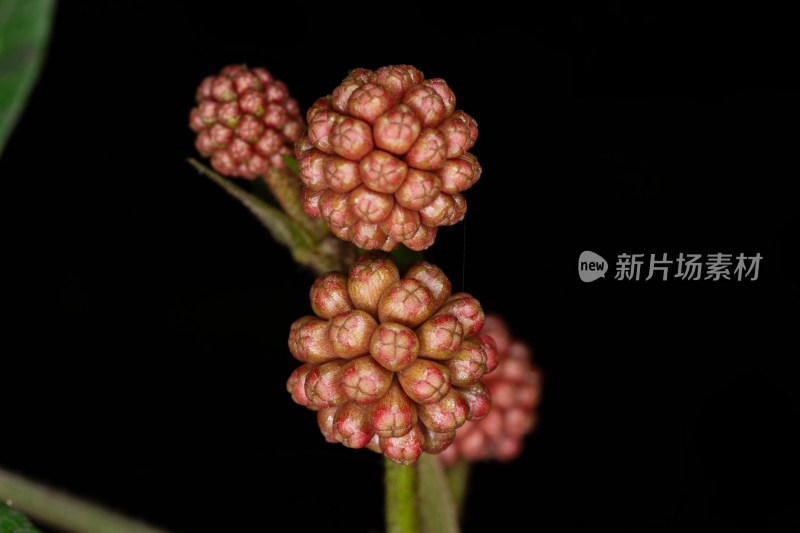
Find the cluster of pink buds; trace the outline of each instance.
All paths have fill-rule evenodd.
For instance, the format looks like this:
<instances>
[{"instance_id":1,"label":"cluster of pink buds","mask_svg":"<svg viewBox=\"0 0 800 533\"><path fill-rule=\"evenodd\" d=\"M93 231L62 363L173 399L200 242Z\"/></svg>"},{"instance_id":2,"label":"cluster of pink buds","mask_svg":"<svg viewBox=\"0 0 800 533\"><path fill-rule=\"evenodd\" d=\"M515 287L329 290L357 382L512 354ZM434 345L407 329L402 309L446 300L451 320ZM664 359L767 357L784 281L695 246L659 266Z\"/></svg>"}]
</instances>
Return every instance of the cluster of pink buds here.
<instances>
[{"instance_id":1,"label":"cluster of pink buds","mask_svg":"<svg viewBox=\"0 0 800 533\"><path fill-rule=\"evenodd\" d=\"M317 412L319 425L326 440L354 448L365 447L384 454L395 463L408 464L416 462L422 452L439 453L453 442L457 429L468 420L479 420L489 413L491 399L480 379L497 366L496 346L491 337L480 332L484 322L484 314L478 301L466 293L451 294L451 283L438 267L426 262L412 264L402 277L390 255L377 251L361 255L348 274L328 273L315 280L310 292L311 306L315 314L302 317L292 324L288 342L291 353L303 363L289 378L287 388L295 402Z\"/></svg>"},{"instance_id":2,"label":"cluster of pink buds","mask_svg":"<svg viewBox=\"0 0 800 533\"><path fill-rule=\"evenodd\" d=\"M433 244L439 226L455 224L464 218L467 202L461 193L473 185L481 176L481 166L469 151L477 139L478 131L476 121L464 112L456 109L454 93L443 79L425 79L422 73L411 65L385 66L374 71L361 68L352 71L332 93L316 101L307 113L308 132L294 147L304 185L304 208L310 216L324 219L334 234L363 248L390 251L402 243L414 250L424 250Z\"/></svg>"},{"instance_id":3,"label":"cluster of pink buds","mask_svg":"<svg viewBox=\"0 0 800 533\"><path fill-rule=\"evenodd\" d=\"M195 145L200 154L211 159L211 166L223 175L253 180L271 168L285 168L285 163L281 155L292 155L294 143L302 136L305 126L297 101L290 97L286 85L276 79L264 68L248 69L240 64L224 67L217 76L207 76L196 91L197 106L190 111L189 125L197 134Z\"/></svg>"},{"instance_id":4,"label":"cluster of pink buds","mask_svg":"<svg viewBox=\"0 0 800 533\"><path fill-rule=\"evenodd\" d=\"M523 341L512 337L504 320L497 315L487 315L482 333L491 337L495 342L499 359L498 370L484 378L484 383L491 395L493 403L491 412L483 420L467 422L459 431L452 445L439 456L446 465L453 465L460 457L471 462L482 460L508 461L517 457L523 450L525 437L535 429L538 419L537 408L541 397L543 381L541 369L533 363L533 354L529 345Z\"/></svg>"}]
</instances>

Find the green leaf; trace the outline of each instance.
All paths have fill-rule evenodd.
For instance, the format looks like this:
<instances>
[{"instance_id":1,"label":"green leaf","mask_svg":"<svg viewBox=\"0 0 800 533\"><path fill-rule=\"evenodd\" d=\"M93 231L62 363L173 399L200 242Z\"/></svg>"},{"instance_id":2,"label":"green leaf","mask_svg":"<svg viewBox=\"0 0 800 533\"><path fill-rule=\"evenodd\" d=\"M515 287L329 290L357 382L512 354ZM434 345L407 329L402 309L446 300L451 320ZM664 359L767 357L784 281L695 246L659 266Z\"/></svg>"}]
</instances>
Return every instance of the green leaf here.
<instances>
[{"instance_id":1,"label":"green leaf","mask_svg":"<svg viewBox=\"0 0 800 533\"><path fill-rule=\"evenodd\" d=\"M283 160L289 168L295 175L299 175L299 169L297 161L295 158L284 154L280 154Z\"/></svg>"},{"instance_id":2,"label":"green leaf","mask_svg":"<svg viewBox=\"0 0 800 533\"><path fill-rule=\"evenodd\" d=\"M56 0L0 0L0 156L6 142L19 118L37 78L45 55Z\"/></svg>"},{"instance_id":3,"label":"green leaf","mask_svg":"<svg viewBox=\"0 0 800 533\"><path fill-rule=\"evenodd\" d=\"M25 515L1 502L0 505L0 533L41 533L40 530L33 526Z\"/></svg>"},{"instance_id":4,"label":"green leaf","mask_svg":"<svg viewBox=\"0 0 800 533\"><path fill-rule=\"evenodd\" d=\"M423 453L415 465L417 469L417 496L421 533L456 533L460 531L458 523L456 508L444 469L438 458L434 455Z\"/></svg>"},{"instance_id":5,"label":"green leaf","mask_svg":"<svg viewBox=\"0 0 800 533\"><path fill-rule=\"evenodd\" d=\"M254 214L257 218L270 232L275 240L289 248L295 257L302 256L309 250L313 249L313 238L304 230L296 224L282 211L268 204L263 200L247 191L193 159L189 158L189 163L216 183L232 196L238 200Z\"/></svg>"}]
</instances>

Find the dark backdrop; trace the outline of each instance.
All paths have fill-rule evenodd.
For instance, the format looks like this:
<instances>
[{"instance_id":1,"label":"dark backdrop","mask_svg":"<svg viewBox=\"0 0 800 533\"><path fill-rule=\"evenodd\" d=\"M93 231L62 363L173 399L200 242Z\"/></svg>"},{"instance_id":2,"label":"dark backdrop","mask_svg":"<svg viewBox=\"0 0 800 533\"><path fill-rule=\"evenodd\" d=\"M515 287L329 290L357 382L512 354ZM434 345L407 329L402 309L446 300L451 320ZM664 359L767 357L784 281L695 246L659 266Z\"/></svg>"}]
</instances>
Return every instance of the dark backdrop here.
<instances>
[{"instance_id":1,"label":"dark backdrop","mask_svg":"<svg viewBox=\"0 0 800 533\"><path fill-rule=\"evenodd\" d=\"M292 403L284 384L296 363L285 348L288 326L307 311L311 275L299 269L250 214L184 161L195 153L187 121L197 84L230 62L265 67L286 83L304 110L335 87L351 68L408 63L451 84L461 108L476 118L481 132L474 150L484 169L483 177L467 194L467 222L442 230L427 257L448 271L453 283L508 319L515 333L531 342L547 378L539 430L527 439L526 454L508 465L480 464L474 468L464 531L789 531L798 514L798 378L792 367L797 354L797 154L798 93L792 60L793 30L782 13L697 13L606 2L564 13L520 13L483 8L454 18L410 7L354 18L350 8L257 5L90 1L61 3L42 76L0 162L4 276L0 464L181 532L267 529L272 520L289 520L297 530L376 531L382 528L380 456L324 443L311 412ZM758 281L614 281L614 260L619 253L682 253L763 255ZM612 263L608 278L585 285L575 271L582 250L596 251Z\"/></svg>"}]
</instances>

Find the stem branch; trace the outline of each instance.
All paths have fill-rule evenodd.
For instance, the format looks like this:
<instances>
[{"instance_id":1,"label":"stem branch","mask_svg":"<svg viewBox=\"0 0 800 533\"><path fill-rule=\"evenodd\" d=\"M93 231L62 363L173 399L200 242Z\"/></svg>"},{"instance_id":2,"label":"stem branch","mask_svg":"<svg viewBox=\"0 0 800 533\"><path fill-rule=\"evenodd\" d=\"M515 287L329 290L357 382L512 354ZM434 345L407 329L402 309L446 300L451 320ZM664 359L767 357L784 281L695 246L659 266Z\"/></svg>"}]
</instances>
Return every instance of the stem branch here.
<instances>
[{"instance_id":1,"label":"stem branch","mask_svg":"<svg viewBox=\"0 0 800 533\"><path fill-rule=\"evenodd\" d=\"M442 465L438 458L434 455L423 453L416 464L418 479L418 487L417 492L419 508L420 521L423 533L459 533L459 528L456 508L452 496L450 487Z\"/></svg>"},{"instance_id":2,"label":"stem branch","mask_svg":"<svg viewBox=\"0 0 800 533\"><path fill-rule=\"evenodd\" d=\"M325 235L326 231L319 221L312 218L305 213L302 206L302 184L299 178L288 168L279 169L271 168L262 175L268 186L285 213L296 223L316 238L320 239Z\"/></svg>"},{"instance_id":3,"label":"stem branch","mask_svg":"<svg viewBox=\"0 0 800 533\"><path fill-rule=\"evenodd\" d=\"M460 517L462 512L467 493L467 489L469 481L470 467L470 463L463 459L461 459L450 467L445 470L446 475L449 487L453 497L453 502L455 507L456 515Z\"/></svg>"},{"instance_id":4,"label":"stem branch","mask_svg":"<svg viewBox=\"0 0 800 533\"><path fill-rule=\"evenodd\" d=\"M33 520L75 533L167 533L166 531L126 516L116 513L91 502L83 500L45 485L29 480L0 468L0 498L10 501L13 507L30 516Z\"/></svg>"}]
</instances>

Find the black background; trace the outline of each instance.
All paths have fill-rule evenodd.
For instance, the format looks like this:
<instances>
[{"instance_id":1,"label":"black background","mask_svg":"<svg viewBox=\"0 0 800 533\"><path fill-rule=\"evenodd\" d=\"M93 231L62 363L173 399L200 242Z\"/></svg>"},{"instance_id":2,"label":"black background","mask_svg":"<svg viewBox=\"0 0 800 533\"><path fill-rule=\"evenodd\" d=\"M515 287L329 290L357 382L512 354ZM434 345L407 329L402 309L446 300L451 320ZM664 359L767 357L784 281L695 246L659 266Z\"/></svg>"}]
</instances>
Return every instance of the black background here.
<instances>
[{"instance_id":1,"label":"black background","mask_svg":"<svg viewBox=\"0 0 800 533\"><path fill-rule=\"evenodd\" d=\"M701 13L604 1L563 14L482 9L453 16L411 6L355 17L355 7L223 3L87 2L61 3L46 64L24 115L0 160L4 276L0 464L180 532L272 529L281 520L295 530L379 531L382 527L381 457L323 442L312 413L292 402L284 386L296 363L285 348L288 326L307 312L311 274L299 269L248 212L184 161L195 154L187 116L199 81L231 62L265 67L286 83L303 110L335 87L351 68L406 63L450 83L460 108L476 118L481 133L473 151L483 166L483 177L469 192L466 222L441 231L426 257L446 269L453 283L508 319L514 333L530 341L547 378L540 429L527 439L526 454L510 464L474 466L463 531L790 531L798 525L798 357L797 206L798 86L793 78L795 33L785 13L762 11ZM582 250L596 251L613 264L617 253L739 253L763 255L758 281L579 281L575 264Z\"/></svg>"}]
</instances>

